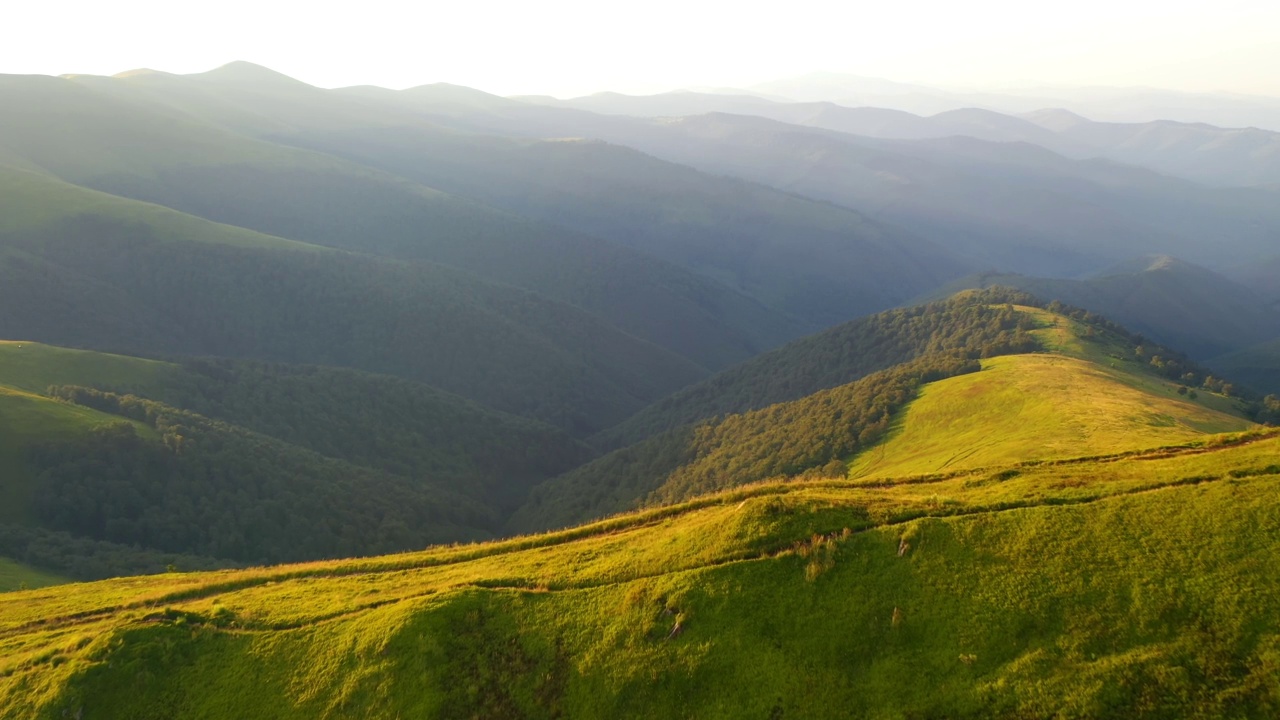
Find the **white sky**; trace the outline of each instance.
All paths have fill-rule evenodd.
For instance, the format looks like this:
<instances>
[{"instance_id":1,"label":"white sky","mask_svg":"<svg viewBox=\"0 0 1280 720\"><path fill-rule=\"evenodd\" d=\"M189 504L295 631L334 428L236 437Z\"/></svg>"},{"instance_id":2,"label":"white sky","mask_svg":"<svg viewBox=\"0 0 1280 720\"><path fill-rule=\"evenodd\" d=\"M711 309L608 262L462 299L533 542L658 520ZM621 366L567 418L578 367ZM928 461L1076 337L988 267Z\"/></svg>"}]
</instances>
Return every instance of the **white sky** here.
<instances>
[{"instance_id":1,"label":"white sky","mask_svg":"<svg viewBox=\"0 0 1280 720\"><path fill-rule=\"evenodd\" d=\"M609 89L624 92L656 92L684 86L741 86L821 70L974 89L1016 85L1136 85L1198 91L1223 91L1280 96L1280 0L1057 0L881 0L874 2L648 0L627 3L604 0L457 0L453 2L370 0L333 6L320 1L224 0L196 4L182 0L37 0L6 4L0 29L0 73L114 73L143 66L180 73L204 71L233 60L250 60L321 87L372 84L398 88L442 80L502 94L549 94L565 97Z\"/></svg>"}]
</instances>

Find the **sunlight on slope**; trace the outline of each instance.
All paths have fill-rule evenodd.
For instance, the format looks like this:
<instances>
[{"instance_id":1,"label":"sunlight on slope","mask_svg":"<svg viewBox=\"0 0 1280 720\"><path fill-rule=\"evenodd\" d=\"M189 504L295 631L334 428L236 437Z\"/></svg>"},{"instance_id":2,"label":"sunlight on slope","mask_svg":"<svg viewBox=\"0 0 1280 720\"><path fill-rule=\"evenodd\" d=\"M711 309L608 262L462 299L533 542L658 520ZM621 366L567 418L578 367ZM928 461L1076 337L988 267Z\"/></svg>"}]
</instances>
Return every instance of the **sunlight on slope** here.
<instances>
[{"instance_id":1,"label":"sunlight on slope","mask_svg":"<svg viewBox=\"0 0 1280 720\"><path fill-rule=\"evenodd\" d=\"M849 477L918 474L1044 459L1113 453L1134 448L1183 443L1213 433L1244 430L1252 423L1168 394L1139 389L1138 384L1158 384L1154 378L1136 377L1075 358L1036 354L984 359L982 372L952 378L927 385L896 422L888 439L850 462Z\"/></svg>"},{"instance_id":2,"label":"sunlight on slope","mask_svg":"<svg viewBox=\"0 0 1280 720\"><path fill-rule=\"evenodd\" d=\"M65 348L27 341L0 340L0 385L42 394L52 385L74 384L103 388L120 389L138 394L146 394L146 389L161 386L165 380L174 377L180 369L176 364L114 354Z\"/></svg>"},{"instance_id":3,"label":"sunlight on slope","mask_svg":"<svg viewBox=\"0 0 1280 720\"><path fill-rule=\"evenodd\" d=\"M765 717L785 699L786 717L899 716L1045 718L1066 707L1071 717L1141 716L1151 693L1174 702L1168 716L1231 716L1232 703L1266 703L1280 635L1277 625L1280 519L1274 500L1279 435L1213 438L1201 446L1099 459L866 485L841 480L764 484L558 533L394 556L211 573L173 573L4 594L0 604L0 717L71 716L86 708L103 717L727 717ZM1211 683L1225 695L1193 692L1198 683ZM1196 618L1200 634L1183 632L1185 618Z\"/></svg>"}]
</instances>

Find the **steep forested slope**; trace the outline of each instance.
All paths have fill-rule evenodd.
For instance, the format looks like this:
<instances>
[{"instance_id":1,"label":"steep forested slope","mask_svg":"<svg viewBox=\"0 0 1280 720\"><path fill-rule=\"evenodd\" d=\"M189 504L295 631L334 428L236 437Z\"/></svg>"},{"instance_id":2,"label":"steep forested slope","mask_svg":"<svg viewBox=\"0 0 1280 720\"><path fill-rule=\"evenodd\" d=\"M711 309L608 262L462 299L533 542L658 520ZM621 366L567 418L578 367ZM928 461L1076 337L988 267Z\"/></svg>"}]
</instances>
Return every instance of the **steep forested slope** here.
<instances>
[{"instance_id":1,"label":"steep forested slope","mask_svg":"<svg viewBox=\"0 0 1280 720\"><path fill-rule=\"evenodd\" d=\"M701 368L671 352L624 333L580 309L507 286L489 283L440 265L404 262L333 251L223 226L161 208L85 190L28 172L1 169L3 230L0 234L0 305L8 309L0 320L0 336L131 352L225 356L353 367L421 381L501 409L553 422L576 432L592 432L622 419L649 402L705 374Z\"/></svg>"}]
</instances>

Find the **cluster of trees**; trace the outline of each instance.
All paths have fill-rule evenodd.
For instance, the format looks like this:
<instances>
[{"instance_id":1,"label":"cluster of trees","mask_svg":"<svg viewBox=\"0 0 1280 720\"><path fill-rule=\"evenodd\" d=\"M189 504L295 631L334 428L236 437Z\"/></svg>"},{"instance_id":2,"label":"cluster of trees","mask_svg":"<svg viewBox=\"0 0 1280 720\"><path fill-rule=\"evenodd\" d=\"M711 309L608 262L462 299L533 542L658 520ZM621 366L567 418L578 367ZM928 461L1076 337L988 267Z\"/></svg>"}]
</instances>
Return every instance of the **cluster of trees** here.
<instances>
[{"instance_id":1,"label":"cluster of trees","mask_svg":"<svg viewBox=\"0 0 1280 720\"><path fill-rule=\"evenodd\" d=\"M62 531L57 531L23 525L0 524L0 554L31 566L45 569L66 577L82 580L94 580L113 577L160 573L168 570L191 571L234 567L240 564L233 561L179 553L168 553L136 546L96 540Z\"/></svg>"},{"instance_id":2,"label":"cluster of trees","mask_svg":"<svg viewBox=\"0 0 1280 720\"><path fill-rule=\"evenodd\" d=\"M1041 346L1029 332L1036 327L1033 319L1012 305L1042 305L1036 299L1020 291L998 287L964 294L943 301L888 311L852 321L763 354L703 382L680 391L652 405L621 424L592 438L595 445L609 449L622 447L659 433L704 419L761 408L852 382L869 374L928 355L979 358L1037 350Z\"/></svg>"},{"instance_id":3,"label":"cluster of trees","mask_svg":"<svg viewBox=\"0 0 1280 720\"><path fill-rule=\"evenodd\" d=\"M1274 425L1280 424L1280 397L1273 395L1268 395L1260 402L1255 419L1259 422Z\"/></svg>"},{"instance_id":4,"label":"cluster of trees","mask_svg":"<svg viewBox=\"0 0 1280 720\"><path fill-rule=\"evenodd\" d=\"M148 400L76 387L54 388L58 397L137 421L148 433L128 421L102 427L78 438L48 442L30 449L28 463L38 474L33 509L42 527L116 544L252 563L261 563L391 552L421 547L432 543L489 537L499 521L495 511L477 502L436 486L330 458L258 434Z\"/></svg>"}]
</instances>

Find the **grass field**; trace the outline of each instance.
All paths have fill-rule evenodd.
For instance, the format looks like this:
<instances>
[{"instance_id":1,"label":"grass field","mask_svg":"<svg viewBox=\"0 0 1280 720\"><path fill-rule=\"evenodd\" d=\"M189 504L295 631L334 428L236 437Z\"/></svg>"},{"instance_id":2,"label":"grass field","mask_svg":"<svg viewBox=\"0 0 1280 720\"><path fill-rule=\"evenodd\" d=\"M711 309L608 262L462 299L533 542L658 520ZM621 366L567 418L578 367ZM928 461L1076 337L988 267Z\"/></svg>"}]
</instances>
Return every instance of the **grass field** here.
<instances>
[{"instance_id":1,"label":"grass field","mask_svg":"<svg viewBox=\"0 0 1280 720\"><path fill-rule=\"evenodd\" d=\"M1280 511L1273 499L1280 473L1280 434L1229 436L1185 447L1058 463L1036 463L879 482L833 480L759 485L558 533L397 556L252 570L121 579L0 595L0 704L2 717L315 717L1265 717L1280 707Z\"/></svg>"},{"instance_id":2,"label":"grass field","mask_svg":"<svg viewBox=\"0 0 1280 720\"><path fill-rule=\"evenodd\" d=\"M71 349L19 340L0 340L0 385L42 395L50 385L74 384L100 388L127 389L142 395L176 378L180 370L175 364L120 355Z\"/></svg>"},{"instance_id":3,"label":"grass field","mask_svg":"<svg viewBox=\"0 0 1280 720\"><path fill-rule=\"evenodd\" d=\"M931 383L897 420L889 438L850 462L850 476L918 474L957 469L1008 464L1015 462L1113 453L1132 448L1191 441L1205 434L1245 430L1251 425L1247 420L1213 410L1169 392L1152 392L1153 388L1137 388L1135 379L1114 370L1071 357L1037 354L999 357L984 361L980 372Z\"/></svg>"}]
</instances>

